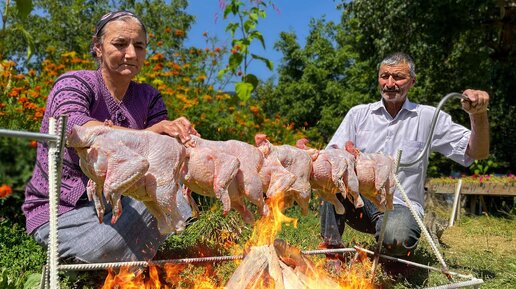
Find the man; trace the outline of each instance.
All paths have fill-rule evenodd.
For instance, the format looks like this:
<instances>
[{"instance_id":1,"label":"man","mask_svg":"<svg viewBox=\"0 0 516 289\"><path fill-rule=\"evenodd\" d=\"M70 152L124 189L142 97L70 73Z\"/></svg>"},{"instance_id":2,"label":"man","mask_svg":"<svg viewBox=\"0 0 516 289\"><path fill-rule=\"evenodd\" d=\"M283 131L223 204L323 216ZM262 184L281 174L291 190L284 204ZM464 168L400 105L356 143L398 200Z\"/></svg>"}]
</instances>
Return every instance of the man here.
<instances>
[{"instance_id":1,"label":"man","mask_svg":"<svg viewBox=\"0 0 516 289\"><path fill-rule=\"evenodd\" d=\"M415 66L411 56L398 52L390 55L381 61L377 78L382 99L374 103L358 105L350 109L329 143L327 147L336 145L340 148L344 148L346 141L351 140L359 150L365 153L373 153L380 152L395 157L398 150L402 150L401 163L408 163L416 158L422 150L430 132L432 119L435 111L434 107L412 103L407 98L407 94L416 82ZM448 114L441 112L437 121L430 146L430 151L436 151L464 166L468 166L476 159L486 159L489 153L489 128L487 110L489 95L484 91L468 89L462 93L469 99L462 101L462 107L469 115L471 123L471 130L453 122ZM384 215L368 200L364 198L364 206L356 209L349 200L340 198L346 209L345 215L336 214L332 204L325 202L321 207L321 234L327 247L342 247L341 238L346 223L357 230L375 235L378 241ZM384 253L395 256L407 256L417 245L421 230L411 214L397 187L394 193L394 208L389 214L383 241ZM424 185L428 164L429 153L427 151L422 160L412 166L400 168L397 176L420 217L424 215Z\"/></svg>"}]
</instances>

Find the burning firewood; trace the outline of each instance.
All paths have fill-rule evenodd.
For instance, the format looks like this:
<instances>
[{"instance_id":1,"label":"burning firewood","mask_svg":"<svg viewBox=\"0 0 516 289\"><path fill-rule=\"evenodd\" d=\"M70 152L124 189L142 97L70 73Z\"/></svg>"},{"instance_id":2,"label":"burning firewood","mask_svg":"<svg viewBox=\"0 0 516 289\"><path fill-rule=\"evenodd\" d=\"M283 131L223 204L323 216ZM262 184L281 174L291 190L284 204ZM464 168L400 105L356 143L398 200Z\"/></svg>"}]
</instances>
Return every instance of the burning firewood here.
<instances>
[{"instance_id":1,"label":"burning firewood","mask_svg":"<svg viewBox=\"0 0 516 289\"><path fill-rule=\"evenodd\" d=\"M339 284L331 279L324 271L317 270L316 267L309 259L302 255L299 249L289 246L284 240L276 240L274 245L269 245L252 247L240 265L226 284L225 288L230 289L236 288L240 289L265 288L285 289L290 288L339 288Z\"/></svg>"}]
</instances>

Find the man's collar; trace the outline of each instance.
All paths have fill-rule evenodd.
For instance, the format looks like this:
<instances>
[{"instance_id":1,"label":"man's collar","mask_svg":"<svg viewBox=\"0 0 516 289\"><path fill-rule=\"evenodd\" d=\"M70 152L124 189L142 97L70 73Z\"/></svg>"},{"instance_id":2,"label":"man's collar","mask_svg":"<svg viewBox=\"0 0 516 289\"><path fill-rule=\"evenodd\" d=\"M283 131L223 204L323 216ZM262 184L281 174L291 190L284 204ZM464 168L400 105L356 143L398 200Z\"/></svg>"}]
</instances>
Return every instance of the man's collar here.
<instances>
[{"instance_id":1,"label":"man's collar","mask_svg":"<svg viewBox=\"0 0 516 289\"><path fill-rule=\"evenodd\" d=\"M415 111L417 106L417 104L410 102L408 98L407 97L400 111L404 110L411 111ZM374 103L372 103L372 110L374 111L378 110L382 108L386 111L387 111L383 102L383 98L378 101Z\"/></svg>"}]
</instances>

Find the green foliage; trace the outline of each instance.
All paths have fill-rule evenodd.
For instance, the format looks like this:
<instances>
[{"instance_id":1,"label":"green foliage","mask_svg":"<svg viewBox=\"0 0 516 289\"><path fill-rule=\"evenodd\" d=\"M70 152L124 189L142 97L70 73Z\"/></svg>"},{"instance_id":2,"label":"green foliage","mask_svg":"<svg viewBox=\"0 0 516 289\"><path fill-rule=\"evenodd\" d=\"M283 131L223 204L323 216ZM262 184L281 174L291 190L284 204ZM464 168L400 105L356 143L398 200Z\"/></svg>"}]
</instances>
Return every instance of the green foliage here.
<instances>
[{"instance_id":1,"label":"green foliage","mask_svg":"<svg viewBox=\"0 0 516 289\"><path fill-rule=\"evenodd\" d=\"M38 244L29 236L25 232L24 228L17 223L2 218L0 221L0 238L2 241L0 244L0 269L2 273L0 276L0 285L8 284L6 287L0 286L2 288L24 288L23 285L28 286L27 288L34 288L34 280L38 276L30 274L40 272L46 260L46 256L42 247Z\"/></svg>"},{"instance_id":2,"label":"green foliage","mask_svg":"<svg viewBox=\"0 0 516 289\"><path fill-rule=\"evenodd\" d=\"M485 160L475 160L471 166L469 168L470 172L477 175L484 175L496 173L497 174L503 174L507 173L506 168L507 170L507 163L505 162L499 161L491 157Z\"/></svg>"},{"instance_id":3,"label":"green foliage","mask_svg":"<svg viewBox=\"0 0 516 289\"><path fill-rule=\"evenodd\" d=\"M263 48L265 48L265 43L262 33L256 29L259 19L266 17L266 10L267 6L273 3L270 1L251 1L250 7L245 7L244 1L232 0L225 4L224 13L224 19L228 19L230 15L236 18L235 21L229 22L226 27L226 32L230 33L232 39L231 43L232 47L228 62L228 66L218 72L218 76L221 77L227 74L241 76L241 81L235 84L236 90L236 94L241 100L246 101L251 97L251 93L256 89L258 80L255 75L247 73L247 69L253 59L263 62L269 70L273 70L273 63L268 59L250 52L250 45L256 40L260 42Z\"/></svg>"},{"instance_id":4,"label":"green foliage","mask_svg":"<svg viewBox=\"0 0 516 289\"><path fill-rule=\"evenodd\" d=\"M294 33L280 33L281 40L275 44L275 48L284 54L279 69L279 77L277 86L267 85L257 91L257 98L262 102L265 112L271 116L279 114L293 124L294 129L303 129L311 141L311 145L315 147L321 147L328 141L349 108L368 99L364 91L372 80L365 78L363 70L366 66L356 60L357 56L352 50L348 43L348 38L342 30L340 25L322 20L311 19L310 28L305 47L301 47Z\"/></svg>"},{"instance_id":5,"label":"green foliage","mask_svg":"<svg viewBox=\"0 0 516 289\"><path fill-rule=\"evenodd\" d=\"M32 174L32 170L35 160L35 149L31 147L30 141L23 139L1 137L0 140L0 159L2 160L0 168L0 183L9 185L13 191L12 195L5 198L0 198L0 216L9 216L10 220L19 222L20 224L24 224L24 217L21 211L21 204L23 201L25 183L27 182Z\"/></svg>"},{"instance_id":6,"label":"green foliage","mask_svg":"<svg viewBox=\"0 0 516 289\"><path fill-rule=\"evenodd\" d=\"M16 0L16 7L18 11L18 15L23 19L27 17L32 10L33 9L33 5L32 0Z\"/></svg>"},{"instance_id":7,"label":"green foliage","mask_svg":"<svg viewBox=\"0 0 516 289\"><path fill-rule=\"evenodd\" d=\"M233 210L225 217L221 207L218 203L208 202L211 206L200 211L200 217L184 230L180 235L172 235L162 246L158 257L166 258L191 257L201 255L227 255L232 250L236 249L236 244L243 244L245 235L244 232L247 226L242 220L240 216ZM190 248L185 251L184 248Z\"/></svg>"},{"instance_id":8,"label":"green foliage","mask_svg":"<svg viewBox=\"0 0 516 289\"><path fill-rule=\"evenodd\" d=\"M7 25L8 19L13 15L12 11L14 8L16 12L17 10L16 16L20 19L24 20L33 9L33 5L31 0L17 0L15 6L10 7L10 1L6 1L2 17L2 26L0 30L0 58L3 56L8 42L4 41L7 36L13 35L17 35L22 34L24 37L27 44L27 62L31 57L34 50L34 42L31 34L25 30L23 26L18 23L14 22Z\"/></svg>"}]
</instances>

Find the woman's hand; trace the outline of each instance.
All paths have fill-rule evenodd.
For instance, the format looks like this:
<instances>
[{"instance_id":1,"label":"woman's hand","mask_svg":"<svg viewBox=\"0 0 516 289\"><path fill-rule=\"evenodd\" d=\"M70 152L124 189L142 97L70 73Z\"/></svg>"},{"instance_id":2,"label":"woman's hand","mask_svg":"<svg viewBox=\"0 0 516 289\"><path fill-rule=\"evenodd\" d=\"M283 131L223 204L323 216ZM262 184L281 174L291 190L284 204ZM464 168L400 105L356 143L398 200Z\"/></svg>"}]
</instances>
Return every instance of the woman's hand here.
<instances>
[{"instance_id":1,"label":"woman's hand","mask_svg":"<svg viewBox=\"0 0 516 289\"><path fill-rule=\"evenodd\" d=\"M172 121L168 120L164 120L148 128L148 129L157 133L164 134L177 138L182 144L188 147L192 147L196 145L192 139L191 140L191 135L201 136L195 129L187 118L184 117L180 117Z\"/></svg>"}]
</instances>

